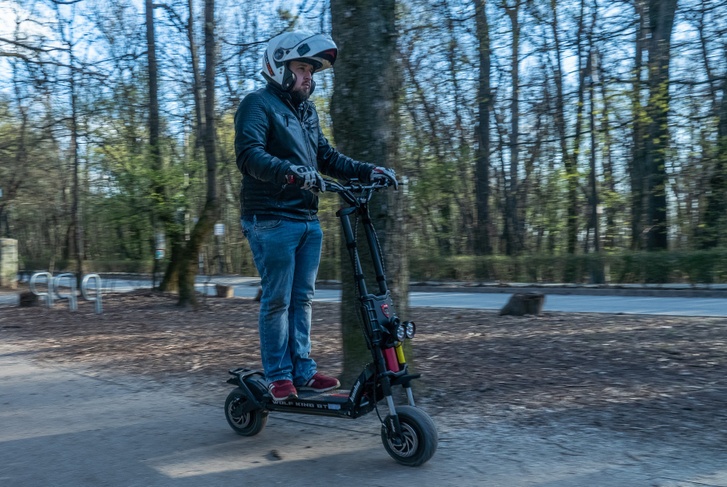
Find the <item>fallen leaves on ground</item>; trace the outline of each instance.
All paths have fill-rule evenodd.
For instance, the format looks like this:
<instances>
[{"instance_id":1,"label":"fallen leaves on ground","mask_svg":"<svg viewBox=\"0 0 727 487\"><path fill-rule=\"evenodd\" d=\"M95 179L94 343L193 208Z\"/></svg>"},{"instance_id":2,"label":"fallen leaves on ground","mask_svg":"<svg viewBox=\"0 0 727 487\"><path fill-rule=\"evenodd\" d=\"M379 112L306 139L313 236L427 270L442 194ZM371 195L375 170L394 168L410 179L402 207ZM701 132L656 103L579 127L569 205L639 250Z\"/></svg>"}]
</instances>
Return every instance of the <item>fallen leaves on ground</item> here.
<instances>
[{"instance_id":1,"label":"fallen leaves on ground","mask_svg":"<svg viewBox=\"0 0 727 487\"><path fill-rule=\"evenodd\" d=\"M535 424L556 420L583 426L601 427L680 439L686 437L713 444L727 443L727 319L665 316L639 316L578 313L555 313L526 317L499 316L495 311L459 309L414 308L409 318L417 323L418 334L412 342L414 371L423 374L416 393L420 403L434 415L475 415L485 421L518 421ZM104 296L104 313L96 316L91 303L80 302L78 312L60 308L3 308L0 317L0 339L32 350L36 359L45 363L81 362L99 373L140 375L156 381L176 381L184 390L213 391L227 378L226 371L234 366L260 367L257 321L259 303L249 299L204 298L198 311L179 309L174 295L145 291ZM316 302L313 311L313 354L321 371L333 375L341 373L342 359L339 304Z\"/></svg>"}]
</instances>

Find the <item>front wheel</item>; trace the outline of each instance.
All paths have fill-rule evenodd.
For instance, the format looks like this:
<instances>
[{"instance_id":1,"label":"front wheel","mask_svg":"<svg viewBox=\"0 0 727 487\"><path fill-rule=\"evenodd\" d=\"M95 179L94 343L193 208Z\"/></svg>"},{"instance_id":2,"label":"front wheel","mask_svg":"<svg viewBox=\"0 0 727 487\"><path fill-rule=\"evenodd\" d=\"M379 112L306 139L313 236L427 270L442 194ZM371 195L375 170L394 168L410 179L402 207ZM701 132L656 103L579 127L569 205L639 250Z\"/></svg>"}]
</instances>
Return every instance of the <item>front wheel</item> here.
<instances>
[{"instance_id":1,"label":"front wheel","mask_svg":"<svg viewBox=\"0 0 727 487\"><path fill-rule=\"evenodd\" d=\"M245 403L249 400L242 390L238 388L232 391L228 396L225 403L225 415L228 423L235 432L244 436L253 436L259 433L264 427L267 421L268 411L260 409L254 409L243 413Z\"/></svg>"},{"instance_id":2,"label":"front wheel","mask_svg":"<svg viewBox=\"0 0 727 487\"><path fill-rule=\"evenodd\" d=\"M426 462L432 457L436 450L438 442L438 436L435 424L426 412L415 407L407 406L402 406L396 409L402 432L402 440L399 445L391 438L387 427L388 420L382 426L381 435L384 446L390 456L400 464L408 466L419 466Z\"/></svg>"}]
</instances>

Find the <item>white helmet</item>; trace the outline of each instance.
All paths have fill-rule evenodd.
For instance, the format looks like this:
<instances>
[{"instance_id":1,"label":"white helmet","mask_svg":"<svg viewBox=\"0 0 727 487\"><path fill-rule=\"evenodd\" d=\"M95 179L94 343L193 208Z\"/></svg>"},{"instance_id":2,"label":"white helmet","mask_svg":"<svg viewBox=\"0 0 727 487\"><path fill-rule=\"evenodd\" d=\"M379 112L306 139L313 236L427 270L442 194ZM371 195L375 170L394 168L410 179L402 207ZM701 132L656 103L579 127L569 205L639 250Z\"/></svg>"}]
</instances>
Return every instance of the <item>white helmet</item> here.
<instances>
[{"instance_id":1,"label":"white helmet","mask_svg":"<svg viewBox=\"0 0 727 487\"><path fill-rule=\"evenodd\" d=\"M314 34L304 31L296 31L282 34L275 37L270 40L262 58L262 75L269 81L276 83L287 92L295 85L296 77L288 68L289 60L300 60L313 64L315 72L330 68L335 62L338 50L336 45L328 35L322 34ZM315 87L313 83L311 87L311 93Z\"/></svg>"}]
</instances>

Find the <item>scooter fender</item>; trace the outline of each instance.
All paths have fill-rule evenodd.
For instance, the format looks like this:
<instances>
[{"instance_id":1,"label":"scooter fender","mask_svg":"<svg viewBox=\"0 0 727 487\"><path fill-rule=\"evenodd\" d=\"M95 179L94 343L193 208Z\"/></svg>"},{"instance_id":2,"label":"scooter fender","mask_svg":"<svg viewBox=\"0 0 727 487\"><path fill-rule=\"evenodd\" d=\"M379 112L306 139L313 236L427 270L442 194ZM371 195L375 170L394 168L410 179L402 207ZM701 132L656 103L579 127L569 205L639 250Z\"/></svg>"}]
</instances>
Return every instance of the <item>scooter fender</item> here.
<instances>
[{"instance_id":1,"label":"scooter fender","mask_svg":"<svg viewBox=\"0 0 727 487\"><path fill-rule=\"evenodd\" d=\"M235 385L241 386L242 382L250 378L255 378L253 379L264 381L264 375L261 371L254 369L248 369L241 367L233 368L228 371L231 376L226 382L230 384Z\"/></svg>"},{"instance_id":2,"label":"scooter fender","mask_svg":"<svg viewBox=\"0 0 727 487\"><path fill-rule=\"evenodd\" d=\"M264 397L267 392L267 389L263 374L260 371L241 368L229 370L231 377L226 382L239 388L251 400L247 403L252 403L255 407L250 409L260 408L264 401Z\"/></svg>"},{"instance_id":3,"label":"scooter fender","mask_svg":"<svg viewBox=\"0 0 727 487\"><path fill-rule=\"evenodd\" d=\"M367 413L374 409L376 403L383 398L383 394L380 385L374 390L374 383L375 368L373 364L367 364L352 387L349 396L351 415L352 419Z\"/></svg>"}]
</instances>

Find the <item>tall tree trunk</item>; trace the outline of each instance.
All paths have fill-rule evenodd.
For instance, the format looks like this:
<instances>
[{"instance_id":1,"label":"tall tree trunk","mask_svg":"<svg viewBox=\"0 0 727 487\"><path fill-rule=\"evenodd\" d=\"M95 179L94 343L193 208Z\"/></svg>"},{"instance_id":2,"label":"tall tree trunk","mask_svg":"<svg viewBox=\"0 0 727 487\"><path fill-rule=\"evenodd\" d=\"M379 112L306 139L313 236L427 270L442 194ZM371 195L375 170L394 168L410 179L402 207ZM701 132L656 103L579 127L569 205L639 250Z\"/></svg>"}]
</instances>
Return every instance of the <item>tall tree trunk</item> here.
<instances>
[{"instance_id":1,"label":"tall tree trunk","mask_svg":"<svg viewBox=\"0 0 727 487\"><path fill-rule=\"evenodd\" d=\"M12 62L12 79L16 101L16 110L20 117L20 126L17 132L17 148L12 162L2 173L2 197L0 197L0 235L2 235L2 223L5 222L5 237L13 238L10 231L8 213L5 209L16 197L19 190L31 180L28 176L28 145L29 125L28 104L24 102L24 98L21 84L25 82L25 76L19 74L16 62Z\"/></svg>"},{"instance_id":2,"label":"tall tree trunk","mask_svg":"<svg viewBox=\"0 0 727 487\"><path fill-rule=\"evenodd\" d=\"M194 155L196 159L199 150L203 147L203 138L206 130L204 121L206 112L204 100L202 96L202 81L199 64L198 52L194 34L194 11L193 0L188 0L188 7L189 15L187 25L187 38L189 45L192 72L193 76L193 95L196 121L195 128L195 134Z\"/></svg>"},{"instance_id":3,"label":"tall tree trunk","mask_svg":"<svg viewBox=\"0 0 727 487\"><path fill-rule=\"evenodd\" d=\"M613 152L611 149L612 139L610 124L610 112L611 108L606 86L605 79L606 73L602 62L598 61L598 74L600 81L601 96L603 107L603 113L601 119L600 129L603 134L602 155L602 161L604 173L604 182L608 200L607 203L617 194L616 189L616 177L614 173ZM610 204L606 204L606 230L604 238L604 246L605 250L614 250L616 243L616 237L618 230L616 223L616 213L617 209L614 204Z\"/></svg>"},{"instance_id":4,"label":"tall tree trunk","mask_svg":"<svg viewBox=\"0 0 727 487\"><path fill-rule=\"evenodd\" d=\"M594 59L597 53L593 52L589 54L588 70L590 79L589 82L589 101L590 111L589 115L590 135L590 143L591 147L590 156L590 169L589 180L590 192L589 196L590 200L590 225L593 230L593 248L594 252L600 252L600 235L598 211L599 197L597 185L596 168L596 157L598 145L596 135L595 114L596 110L595 103L595 83L593 79L595 72L593 68Z\"/></svg>"},{"instance_id":5,"label":"tall tree trunk","mask_svg":"<svg viewBox=\"0 0 727 487\"><path fill-rule=\"evenodd\" d=\"M355 159L395 168L400 174L401 165L397 157L397 122L400 82L396 56L397 52L396 7L395 0L376 1L344 0L331 0L332 35L341 53L335 67L335 81L331 107L334 137L338 148L343 153ZM384 252L388 282L393 294L399 316L405 317L408 309L408 268L403 211L403 191L377 194L371 204L371 212ZM360 330L352 272L347 251L341 251L343 290L341 306L344 355L343 382L350 382L357 376L362 365L371 359ZM364 270L372 290L376 284L370 279L373 275L367 247L363 241L358 243Z\"/></svg>"},{"instance_id":6,"label":"tall tree trunk","mask_svg":"<svg viewBox=\"0 0 727 487\"><path fill-rule=\"evenodd\" d=\"M648 170L647 189L648 193L647 218L648 229L647 238L647 250L668 249L667 204L666 187L667 183L666 154L669 143L668 118L669 104L669 73L671 37L678 0L649 0L649 19L651 35L649 46L649 58L648 62L649 74L649 96L647 110L649 122L646 157L646 166Z\"/></svg>"},{"instance_id":7,"label":"tall tree trunk","mask_svg":"<svg viewBox=\"0 0 727 487\"><path fill-rule=\"evenodd\" d=\"M596 94L595 81L597 70L598 54L593 45L592 38L593 32L595 25L595 8L592 27L589 34L589 48L587 68L587 72L589 80L589 97L590 115L589 117L591 149L590 160L590 176L589 180L590 184L591 214L591 227L593 230L593 249L597 254L601 249L600 240L599 203L600 205L596 173L596 156L598 147L596 133L596 126L595 115L597 109L595 105ZM591 282L595 284L601 284L605 282L605 277L603 265L599 259L590 261L590 274Z\"/></svg>"},{"instance_id":8,"label":"tall tree trunk","mask_svg":"<svg viewBox=\"0 0 727 487\"><path fill-rule=\"evenodd\" d=\"M214 0L205 0L205 104L204 152L206 161L206 198L205 205L192 232L183 253L179 268L179 306L198 306L194 286L199 252L205 240L211 233L215 222L219 216L219 205L216 188L217 170L216 144L215 99L216 42L214 29L215 23L215 5Z\"/></svg>"},{"instance_id":9,"label":"tall tree trunk","mask_svg":"<svg viewBox=\"0 0 727 487\"><path fill-rule=\"evenodd\" d=\"M716 113L717 107L717 90L715 87L715 77L713 73L713 69L710 62L710 53L708 48L707 37L704 31L711 23L707 16L708 9L716 7L711 0L701 0L700 8L694 9L699 12L699 16L697 28L700 42L700 53L702 58L709 89L709 98L712 106L712 110Z\"/></svg>"},{"instance_id":10,"label":"tall tree trunk","mask_svg":"<svg viewBox=\"0 0 727 487\"><path fill-rule=\"evenodd\" d=\"M643 230L645 201L646 197L645 138L644 128L646 123L644 110L641 103L643 60L643 53L646 48L646 42L649 30L645 0L636 0L634 5L639 24L636 35L635 44L635 54L632 84L632 116L633 120L632 139L632 152L629 167L631 186L631 250L638 250L643 248Z\"/></svg>"},{"instance_id":11,"label":"tall tree trunk","mask_svg":"<svg viewBox=\"0 0 727 487\"><path fill-rule=\"evenodd\" d=\"M158 68L156 56L154 13L153 0L145 0L145 9L147 50L148 100L148 120L149 140L148 155L152 178L152 185L151 190L154 211L151 212L151 228L154 233L152 241L156 243L156 233L163 229L166 236L170 219L167 214L169 211L163 172L160 149L160 135L158 89ZM154 272L156 272L158 261L155 254L154 259ZM169 290L164 288L160 285L160 289Z\"/></svg>"},{"instance_id":12,"label":"tall tree trunk","mask_svg":"<svg viewBox=\"0 0 727 487\"><path fill-rule=\"evenodd\" d=\"M205 105L202 91L203 83L200 71L197 45L194 33L194 7L193 0L188 0L187 40L190 53L193 85L192 86L195 113L194 130L193 159L197 160L204 146L205 130ZM181 214L177 213L177 218L171 219L166 227L171 249L170 259L164 276L160 285L160 291L174 291L179 289L179 267L183 257L185 242L185 222L189 214L189 208L185 206ZM174 208L170 208L170 212L175 212Z\"/></svg>"},{"instance_id":13,"label":"tall tree trunk","mask_svg":"<svg viewBox=\"0 0 727 487\"><path fill-rule=\"evenodd\" d=\"M580 0L580 11L578 19L578 28L576 36L576 47L578 78L576 114L573 146L571 159L573 166L571 172L568 177L569 181L569 192L570 196L569 200L571 207L576 210L575 214L577 218L577 208L574 204L577 200L577 189L579 185L577 164L578 165L583 136L584 114L586 87L586 67L584 64L584 50L583 46L584 30L584 20L585 0ZM569 281L580 277L575 274L576 268L569 270ZM586 236L584 240L586 244L586 252L588 243L588 234L590 230L590 226L586 224ZM578 233L578 228L571 226L570 229L576 236ZM577 219L573 222L577 225Z\"/></svg>"},{"instance_id":14,"label":"tall tree trunk","mask_svg":"<svg viewBox=\"0 0 727 487\"><path fill-rule=\"evenodd\" d=\"M588 46L586 65L584 73L584 84L587 84L589 104L589 118L590 138L589 183L590 217L589 226L593 231L593 248L594 252L600 252L600 234L598 208L599 204L599 198L596 173L596 158L598 149L597 136L595 117L597 108L595 104L595 99L596 83L598 64L598 54L594 44L593 37L596 23L597 5L593 5L591 24L587 34ZM581 6L583 11L585 1L582 0ZM596 278L592 273L592 279Z\"/></svg>"},{"instance_id":15,"label":"tall tree trunk","mask_svg":"<svg viewBox=\"0 0 727 487\"><path fill-rule=\"evenodd\" d=\"M556 89L555 127L559 138L561 152L565 167L567 182L567 197L566 248L568 254L574 254L576 250L578 229L578 185L577 160L574 156L577 152L577 148L571 154L568 148L565 115L565 100L563 82L563 67L560 41L556 0L551 0L552 19L551 26L555 47L556 64L554 78ZM564 279L569 281L575 278L571 269L566 272Z\"/></svg>"},{"instance_id":16,"label":"tall tree trunk","mask_svg":"<svg viewBox=\"0 0 727 487\"><path fill-rule=\"evenodd\" d=\"M146 0L145 5L147 50L148 69L149 107L149 120L148 124L149 132L149 155L151 166L154 171L160 171L159 124L159 115L157 61L156 56L155 31L153 12L153 0ZM155 181L155 191L159 190L158 181Z\"/></svg>"},{"instance_id":17,"label":"tall tree trunk","mask_svg":"<svg viewBox=\"0 0 727 487\"><path fill-rule=\"evenodd\" d=\"M70 147L73 163L73 190L72 204L71 208L74 244L76 263L76 273L77 289L81 286L84 270L84 231L81 204L81 173L79 153L78 132L78 104L77 95L76 76L74 68L75 62L75 58L73 54L73 45L69 43L69 56L70 58L69 79L71 106L71 134Z\"/></svg>"},{"instance_id":18,"label":"tall tree trunk","mask_svg":"<svg viewBox=\"0 0 727 487\"><path fill-rule=\"evenodd\" d=\"M506 231L506 255L515 255L523 249L520 219L518 204L518 195L519 187L518 183L519 161L519 70L520 26L519 22L520 0L516 0L512 7L505 4L506 12L511 21L512 31L511 76L511 83L512 95L510 107L511 112L509 146L510 159L508 184L506 188L505 213L504 217L507 223L505 227Z\"/></svg>"},{"instance_id":19,"label":"tall tree trunk","mask_svg":"<svg viewBox=\"0 0 727 487\"><path fill-rule=\"evenodd\" d=\"M722 82L722 99L718 109L718 134L714 168L709 181L709 192L707 196L707 206L704 217L705 230L701 245L704 248L711 248L727 243L727 75Z\"/></svg>"},{"instance_id":20,"label":"tall tree trunk","mask_svg":"<svg viewBox=\"0 0 727 487\"><path fill-rule=\"evenodd\" d=\"M475 252L478 255L490 255L492 251L490 231L491 226L489 205L490 191L489 183L490 163L489 159L490 145L490 111L493 104L490 83L491 53L488 21L486 11L486 0L475 0L476 29L478 42L479 66L478 90L477 94L478 106L478 123L477 131L478 149L476 155L476 183L475 187L477 216L476 227Z\"/></svg>"}]
</instances>

